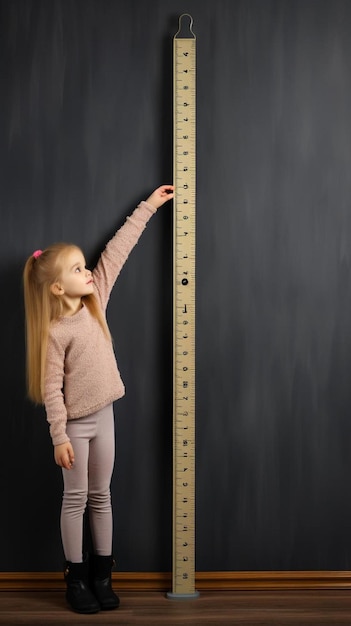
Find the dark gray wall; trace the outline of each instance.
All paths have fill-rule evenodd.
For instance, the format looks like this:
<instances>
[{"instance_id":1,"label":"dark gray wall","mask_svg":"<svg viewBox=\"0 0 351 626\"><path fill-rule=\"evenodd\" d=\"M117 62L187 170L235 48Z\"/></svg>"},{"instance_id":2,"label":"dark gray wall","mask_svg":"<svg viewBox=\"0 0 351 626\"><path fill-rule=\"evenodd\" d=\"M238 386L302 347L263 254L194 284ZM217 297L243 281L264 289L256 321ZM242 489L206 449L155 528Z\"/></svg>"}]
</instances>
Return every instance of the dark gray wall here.
<instances>
[{"instance_id":1,"label":"dark gray wall","mask_svg":"<svg viewBox=\"0 0 351 626\"><path fill-rule=\"evenodd\" d=\"M61 473L54 463L44 412L26 401L24 383L24 328L21 277L24 260L35 249L61 239L77 242L92 262L112 232L153 188L172 179L172 44L180 13L191 12L197 37L197 182L197 570L232 570L351 569L350 453L351 371L351 3L347 0L127 0L1 0L0 5L0 237L2 374L0 564L3 571L58 570L63 560L59 529ZM172 215L170 205L156 215L125 267L110 302L109 319L128 395L116 404L117 458L112 487L115 518L115 548L120 570L154 571L171 570L172 412Z\"/></svg>"}]
</instances>

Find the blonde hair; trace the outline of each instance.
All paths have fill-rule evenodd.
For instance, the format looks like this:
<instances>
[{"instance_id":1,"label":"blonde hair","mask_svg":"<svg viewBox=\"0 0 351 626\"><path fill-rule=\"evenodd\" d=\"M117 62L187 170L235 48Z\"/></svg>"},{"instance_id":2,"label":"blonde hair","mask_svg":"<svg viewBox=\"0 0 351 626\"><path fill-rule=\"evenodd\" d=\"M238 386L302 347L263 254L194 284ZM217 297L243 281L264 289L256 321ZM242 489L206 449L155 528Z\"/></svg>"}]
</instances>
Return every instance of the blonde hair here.
<instances>
[{"instance_id":1,"label":"blonde hair","mask_svg":"<svg viewBox=\"0 0 351 626\"><path fill-rule=\"evenodd\" d=\"M63 314L63 305L60 297L52 293L50 286L59 281L64 259L68 253L75 249L80 250L76 245L64 243L58 243L46 248L43 252L39 251L30 256L26 261L23 273L24 299L26 332L26 364L27 390L29 398L34 402L40 404L44 404L44 386L47 349L50 325ZM90 294L82 297L84 303L93 317L97 319L106 337L112 339L102 311L94 294Z\"/></svg>"}]
</instances>

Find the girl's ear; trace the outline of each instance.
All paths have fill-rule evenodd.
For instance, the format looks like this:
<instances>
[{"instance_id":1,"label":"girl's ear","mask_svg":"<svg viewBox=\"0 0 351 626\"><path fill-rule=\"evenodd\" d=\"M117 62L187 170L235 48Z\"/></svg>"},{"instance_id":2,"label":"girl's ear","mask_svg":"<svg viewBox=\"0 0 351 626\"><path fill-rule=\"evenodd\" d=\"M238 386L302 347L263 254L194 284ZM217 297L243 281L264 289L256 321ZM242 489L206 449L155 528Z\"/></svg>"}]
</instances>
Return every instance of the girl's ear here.
<instances>
[{"instance_id":1,"label":"girl's ear","mask_svg":"<svg viewBox=\"0 0 351 626\"><path fill-rule=\"evenodd\" d=\"M63 287L58 283L57 282L50 285L50 291L51 291L53 295L58 296L63 295L64 291Z\"/></svg>"}]
</instances>

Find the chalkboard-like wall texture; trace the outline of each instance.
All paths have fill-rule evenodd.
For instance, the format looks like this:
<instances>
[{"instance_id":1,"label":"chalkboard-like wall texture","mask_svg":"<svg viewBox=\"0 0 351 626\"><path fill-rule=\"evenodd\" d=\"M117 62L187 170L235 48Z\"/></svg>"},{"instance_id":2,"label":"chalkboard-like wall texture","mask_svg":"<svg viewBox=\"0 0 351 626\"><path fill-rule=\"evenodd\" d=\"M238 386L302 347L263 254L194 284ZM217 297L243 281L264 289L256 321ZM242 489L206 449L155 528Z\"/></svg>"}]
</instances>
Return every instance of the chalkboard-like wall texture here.
<instances>
[{"instance_id":1,"label":"chalkboard-like wall texture","mask_svg":"<svg viewBox=\"0 0 351 626\"><path fill-rule=\"evenodd\" d=\"M351 3L347 0L129 0L0 0L0 238L2 375L0 564L2 571L59 571L63 560L59 529L62 484L60 469L55 465L43 408L32 406L25 395L22 267L28 254L57 240L75 241L92 264L110 236L140 200L161 183L172 181L172 45L180 13L191 13L197 38L197 269L196 555L198 571L289 570L348 570L351 562L351 274ZM171 571L172 523L172 209L167 205L153 218L119 278L109 306L109 319L127 395L115 405L117 458L112 487L115 522L114 548L121 571Z\"/></svg>"}]
</instances>

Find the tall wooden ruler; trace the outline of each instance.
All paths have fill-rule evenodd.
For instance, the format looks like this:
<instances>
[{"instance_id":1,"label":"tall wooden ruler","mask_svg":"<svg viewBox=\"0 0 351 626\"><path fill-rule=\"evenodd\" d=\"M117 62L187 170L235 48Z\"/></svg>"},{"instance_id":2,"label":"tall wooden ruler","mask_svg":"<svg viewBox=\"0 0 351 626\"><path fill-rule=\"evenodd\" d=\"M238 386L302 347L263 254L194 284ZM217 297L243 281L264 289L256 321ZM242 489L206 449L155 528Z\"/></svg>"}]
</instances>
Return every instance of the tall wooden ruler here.
<instances>
[{"instance_id":1,"label":"tall wooden ruler","mask_svg":"<svg viewBox=\"0 0 351 626\"><path fill-rule=\"evenodd\" d=\"M192 17L186 13L179 17L179 29L173 39L174 129L174 154L173 158L175 194L174 203L174 264L173 295L174 309L173 332L173 513L173 569L172 592L168 593L167 597L183 599L198 597L195 587L195 242L196 158L196 38L192 30Z\"/></svg>"}]
</instances>

